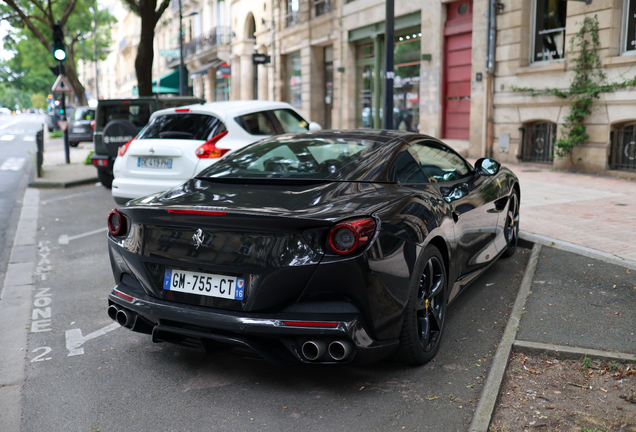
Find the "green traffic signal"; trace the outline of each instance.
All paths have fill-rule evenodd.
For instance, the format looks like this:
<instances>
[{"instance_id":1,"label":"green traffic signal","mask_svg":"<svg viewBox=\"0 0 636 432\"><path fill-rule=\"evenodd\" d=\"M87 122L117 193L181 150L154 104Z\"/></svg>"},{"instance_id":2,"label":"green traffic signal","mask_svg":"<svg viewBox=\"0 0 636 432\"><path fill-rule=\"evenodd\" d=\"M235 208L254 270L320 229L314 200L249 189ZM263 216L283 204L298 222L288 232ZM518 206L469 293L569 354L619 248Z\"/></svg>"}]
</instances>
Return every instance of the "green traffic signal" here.
<instances>
[{"instance_id":1,"label":"green traffic signal","mask_svg":"<svg viewBox=\"0 0 636 432\"><path fill-rule=\"evenodd\" d=\"M62 28L59 24L54 24L52 27L52 40L51 49L52 53L56 60L63 61L67 58L64 41L64 36Z\"/></svg>"},{"instance_id":2,"label":"green traffic signal","mask_svg":"<svg viewBox=\"0 0 636 432\"><path fill-rule=\"evenodd\" d=\"M65 60L66 56L66 53L63 48L56 48L54 52L54 56L58 61L62 61Z\"/></svg>"}]
</instances>

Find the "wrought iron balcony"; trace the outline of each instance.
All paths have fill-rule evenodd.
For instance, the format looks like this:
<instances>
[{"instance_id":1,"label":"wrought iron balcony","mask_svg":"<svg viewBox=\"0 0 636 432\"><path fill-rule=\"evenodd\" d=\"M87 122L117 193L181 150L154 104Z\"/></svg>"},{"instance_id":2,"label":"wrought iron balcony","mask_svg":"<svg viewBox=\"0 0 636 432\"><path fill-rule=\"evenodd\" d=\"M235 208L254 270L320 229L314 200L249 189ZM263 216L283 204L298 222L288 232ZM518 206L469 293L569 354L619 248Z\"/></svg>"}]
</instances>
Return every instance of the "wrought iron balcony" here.
<instances>
[{"instance_id":1,"label":"wrought iron balcony","mask_svg":"<svg viewBox=\"0 0 636 432\"><path fill-rule=\"evenodd\" d=\"M183 45L183 54L184 58L187 58L205 51L213 49L218 46L231 43L231 32L229 27L220 26L214 28L206 34L198 37Z\"/></svg>"},{"instance_id":2,"label":"wrought iron balcony","mask_svg":"<svg viewBox=\"0 0 636 432\"><path fill-rule=\"evenodd\" d=\"M314 0L315 14L316 17L320 16L327 13L331 12L331 0Z\"/></svg>"}]
</instances>

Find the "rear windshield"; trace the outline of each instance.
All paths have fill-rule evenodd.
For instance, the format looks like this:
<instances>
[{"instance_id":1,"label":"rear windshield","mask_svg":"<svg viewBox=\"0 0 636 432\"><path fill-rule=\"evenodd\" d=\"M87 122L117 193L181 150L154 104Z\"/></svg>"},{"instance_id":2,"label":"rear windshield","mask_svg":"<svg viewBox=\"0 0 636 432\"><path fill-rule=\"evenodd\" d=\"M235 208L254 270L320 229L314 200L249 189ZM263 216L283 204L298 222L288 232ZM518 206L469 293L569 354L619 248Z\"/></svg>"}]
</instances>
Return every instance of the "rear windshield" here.
<instances>
[{"instance_id":1,"label":"rear windshield","mask_svg":"<svg viewBox=\"0 0 636 432\"><path fill-rule=\"evenodd\" d=\"M198 177L211 178L251 178L284 179L325 179L352 161L361 157L373 149L376 141L339 138L335 139L313 138L305 139L281 137L253 144L229 155L201 173Z\"/></svg>"},{"instance_id":2,"label":"rear windshield","mask_svg":"<svg viewBox=\"0 0 636 432\"><path fill-rule=\"evenodd\" d=\"M90 120L94 120L95 118L95 110L93 109L79 109L75 111L75 121Z\"/></svg>"},{"instance_id":3,"label":"rear windshield","mask_svg":"<svg viewBox=\"0 0 636 432\"><path fill-rule=\"evenodd\" d=\"M104 128L109 121L119 119L128 120L134 125L140 128L145 126L148 122L151 114L151 109L149 103L139 103L131 102L112 105L101 105L98 107L99 113L99 117L97 126L100 130Z\"/></svg>"},{"instance_id":4,"label":"rear windshield","mask_svg":"<svg viewBox=\"0 0 636 432\"><path fill-rule=\"evenodd\" d=\"M226 130L225 125L216 117L211 115L187 113L189 114L168 114L155 117L150 122L139 135L137 139L171 139L202 140L206 141L222 132Z\"/></svg>"}]
</instances>

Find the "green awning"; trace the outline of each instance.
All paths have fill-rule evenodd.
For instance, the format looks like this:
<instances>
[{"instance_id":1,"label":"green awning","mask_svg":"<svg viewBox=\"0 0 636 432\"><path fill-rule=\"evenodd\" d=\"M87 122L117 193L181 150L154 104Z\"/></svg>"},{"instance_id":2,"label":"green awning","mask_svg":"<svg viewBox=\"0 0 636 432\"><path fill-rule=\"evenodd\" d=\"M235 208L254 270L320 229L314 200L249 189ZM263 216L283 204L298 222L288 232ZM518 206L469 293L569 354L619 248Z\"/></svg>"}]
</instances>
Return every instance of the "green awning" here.
<instances>
[{"instance_id":1,"label":"green awning","mask_svg":"<svg viewBox=\"0 0 636 432\"><path fill-rule=\"evenodd\" d=\"M159 81L159 86L168 88L177 89L178 93L179 83L179 69L176 69L160 77L159 80L154 80L152 81L153 89L157 86L157 81ZM184 67L185 75L184 84L188 82L188 73L187 68Z\"/></svg>"}]
</instances>

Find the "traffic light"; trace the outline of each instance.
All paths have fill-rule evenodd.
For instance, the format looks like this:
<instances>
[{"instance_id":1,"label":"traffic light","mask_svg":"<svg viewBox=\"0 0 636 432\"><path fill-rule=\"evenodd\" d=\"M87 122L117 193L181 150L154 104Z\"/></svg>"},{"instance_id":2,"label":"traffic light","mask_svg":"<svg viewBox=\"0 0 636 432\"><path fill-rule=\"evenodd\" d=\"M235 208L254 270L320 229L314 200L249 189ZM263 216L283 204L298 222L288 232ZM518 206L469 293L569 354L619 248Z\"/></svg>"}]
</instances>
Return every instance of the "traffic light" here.
<instances>
[{"instance_id":1,"label":"traffic light","mask_svg":"<svg viewBox=\"0 0 636 432\"><path fill-rule=\"evenodd\" d=\"M52 53L56 60L60 61L64 61L66 58L66 53L64 41L64 36L62 28L59 24L54 24L52 27L52 40L51 49Z\"/></svg>"}]
</instances>

